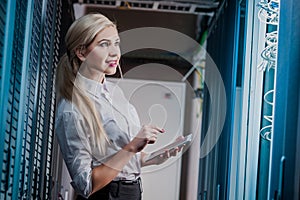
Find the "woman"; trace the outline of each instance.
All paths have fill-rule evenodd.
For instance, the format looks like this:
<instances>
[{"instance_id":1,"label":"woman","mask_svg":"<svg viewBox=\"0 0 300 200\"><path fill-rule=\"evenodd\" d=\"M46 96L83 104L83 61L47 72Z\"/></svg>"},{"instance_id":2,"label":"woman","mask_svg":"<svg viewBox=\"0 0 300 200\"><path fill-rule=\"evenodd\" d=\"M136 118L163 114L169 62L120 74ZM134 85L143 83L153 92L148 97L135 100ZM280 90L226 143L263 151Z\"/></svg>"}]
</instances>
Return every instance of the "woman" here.
<instances>
[{"instance_id":1,"label":"woman","mask_svg":"<svg viewBox=\"0 0 300 200\"><path fill-rule=\"evenodd\" d=\"M56 81L56 87L58 103L56 118L56 133L61 150L72 180L71 184L79 195L77 199L117 199L136 200L141 199L140 175L142 166L162 163L171 156L175 156L179 150L168 152L147 162L143 161L146 155L142 151L147 144L155 143L158 134L165 133L163 129L153 125L139 126L139 120L135 109L125 98L120 88L105 80L105 75L115 74L121 56L119 44L120 40L115 24L101 14L88 14L75 21L68 30L65 39L67 52L61 59L57 68Z\"/></svg>"}]
</instances>

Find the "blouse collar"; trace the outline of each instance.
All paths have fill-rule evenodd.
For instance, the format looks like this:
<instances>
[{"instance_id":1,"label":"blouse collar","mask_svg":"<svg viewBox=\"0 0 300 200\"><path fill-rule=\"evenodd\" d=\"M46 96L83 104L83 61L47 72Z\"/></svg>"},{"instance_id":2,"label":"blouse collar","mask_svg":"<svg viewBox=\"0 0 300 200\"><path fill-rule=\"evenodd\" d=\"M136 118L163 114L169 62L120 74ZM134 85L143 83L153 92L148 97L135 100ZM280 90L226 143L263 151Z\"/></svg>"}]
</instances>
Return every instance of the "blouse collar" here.
<instances>
[{"instance_id":1,"label":"blouse collar","mask_svg":"<svg viewBox=\"0 0 300 200\"><path fill-rule=\"evenodd\" d=\"M90 79L87 78L78 72L75 81L75 85L76 85L81 89L89 93L94 96L99 97L108 93L109 91L107 87L107 82L105 78L104 77L103 83L101 83L97 81Z\"/></svg>"}]
</instances>

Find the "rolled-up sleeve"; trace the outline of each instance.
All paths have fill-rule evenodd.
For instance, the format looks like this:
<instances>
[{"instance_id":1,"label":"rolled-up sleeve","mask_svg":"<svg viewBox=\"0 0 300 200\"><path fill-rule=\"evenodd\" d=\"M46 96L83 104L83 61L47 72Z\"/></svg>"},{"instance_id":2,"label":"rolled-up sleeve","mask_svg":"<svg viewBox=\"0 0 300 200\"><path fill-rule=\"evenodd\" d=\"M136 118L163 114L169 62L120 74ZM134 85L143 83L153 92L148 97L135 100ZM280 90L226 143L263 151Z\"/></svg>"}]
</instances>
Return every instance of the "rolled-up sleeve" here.
<instances>
[{"instance_id":1,"label":"rolled-up sleeve","mask_svg":"<svg viewBox=\"0 0 300 200\"><path fill-rule=\"evenodd\" d=\"M88 197L92 190L92 182L91 175L92 169L91 165L92 161L91 148L89 140L89 136L85 128L84 121L78 113L70 111L71 112L65 112L58 116L56 123L56 133L61 150L63 156L72 180L71 184L74 187L75 191L84 197Z\"/></svg>"}]
</instances>

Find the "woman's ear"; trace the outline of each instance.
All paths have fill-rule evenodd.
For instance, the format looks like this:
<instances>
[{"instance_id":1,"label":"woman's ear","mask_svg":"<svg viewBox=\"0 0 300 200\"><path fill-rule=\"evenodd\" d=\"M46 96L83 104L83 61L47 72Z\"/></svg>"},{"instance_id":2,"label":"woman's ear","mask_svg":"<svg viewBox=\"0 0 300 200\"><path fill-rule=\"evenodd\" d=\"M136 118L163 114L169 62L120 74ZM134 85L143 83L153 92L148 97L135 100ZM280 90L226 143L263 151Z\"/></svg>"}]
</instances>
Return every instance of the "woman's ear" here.
<instances>
[{"instance_id":1,"label":"woman's ear","mask_svg":"<svg viewBox=\"0 0 300 200\"><path fill-rule=\"evenodd\" d=\"M85 56L85 50L84 46L80 46L76 48L75 53L76 55L82 62L85 61L86 57Z\"/></svg>"}]
</instances>

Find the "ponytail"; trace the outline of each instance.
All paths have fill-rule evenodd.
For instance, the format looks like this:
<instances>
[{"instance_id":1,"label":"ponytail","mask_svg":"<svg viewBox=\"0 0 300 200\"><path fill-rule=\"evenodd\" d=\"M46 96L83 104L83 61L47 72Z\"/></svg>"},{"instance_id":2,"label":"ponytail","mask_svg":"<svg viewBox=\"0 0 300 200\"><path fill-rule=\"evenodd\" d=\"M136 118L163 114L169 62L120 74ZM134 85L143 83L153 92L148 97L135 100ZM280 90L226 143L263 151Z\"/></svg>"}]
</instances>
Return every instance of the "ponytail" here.
<instances>
[{"instance_id":1,"label":"ponytail","mask_svg":"<svg viewBox=\"0 0 300 200\"><path fill-rule=\"evenodd\" d=\"M67 100L76 106L83 117L87 125L87 130L91 131L91 138L94 143L94 147L98 148L100 153L104 155L105 153L106 146L109 141L106 133L104 129L101 121L100 116L96 109L94 104L91 100L76 82L76 76L78 72L79 66L78 60L73 59L73 64L72 66L67 54L64 54L59 61L58 66L56 72L56 80L55 84L56 86L57 102L59 102L63 99Z\"/></svg>"}]
</instances>

